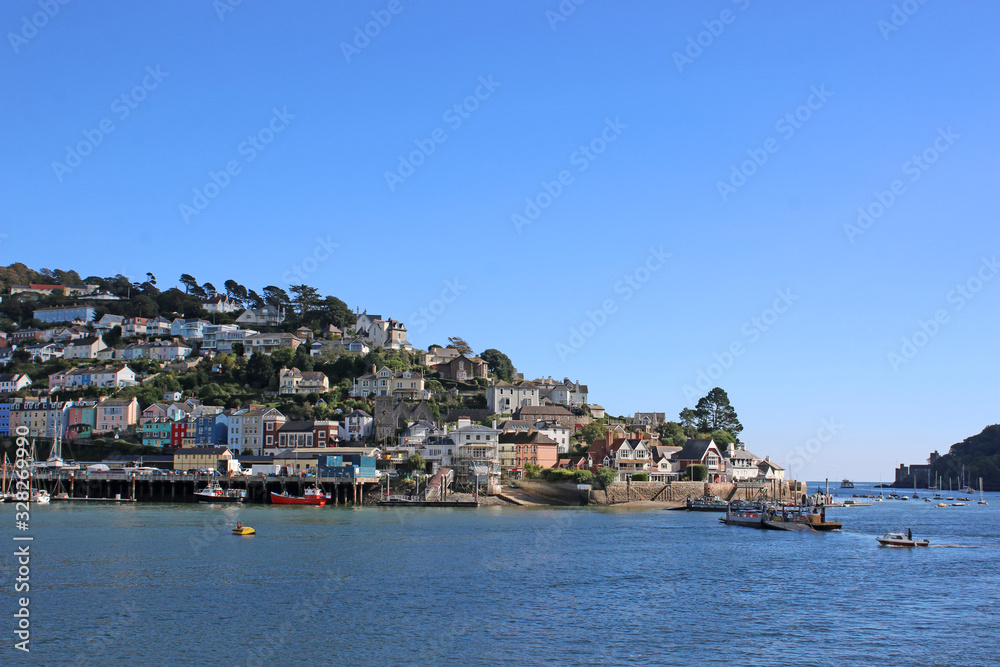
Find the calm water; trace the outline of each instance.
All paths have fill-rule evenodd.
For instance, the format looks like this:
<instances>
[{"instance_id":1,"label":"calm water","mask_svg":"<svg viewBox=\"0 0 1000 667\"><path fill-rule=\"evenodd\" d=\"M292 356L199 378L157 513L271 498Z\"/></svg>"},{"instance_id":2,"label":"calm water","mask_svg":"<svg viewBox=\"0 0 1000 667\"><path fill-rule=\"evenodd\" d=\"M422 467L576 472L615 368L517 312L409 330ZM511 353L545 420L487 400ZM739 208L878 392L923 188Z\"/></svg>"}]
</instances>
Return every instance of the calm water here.
<instances>
[{"instance_id":1,"label":"calm water","mask_svg":"<svg viewBox=\"0 0 1000 667\"><path fill-rule=\"evenodd\" d=\"M991 505L941 508L912 501L827 511L846 525L843 532L805 535L722 526L714 514L619 509L365 509L194 505L86 506L55 503L32 511L31 656L12 650L13 586L4 584L7 630L0 664L427 664L874 665L1000 665L1000 494L986 494ZM910 550L879 548L874 537L888 530L909 527L932 542L930 549ZM12 545L13 506L0 505L3 540ZM235 537L228 533L238 519L258 529L255 537ZM13 558L4 556L0 566L8 583L13 579Z\"/></svg>"}]
</instances>

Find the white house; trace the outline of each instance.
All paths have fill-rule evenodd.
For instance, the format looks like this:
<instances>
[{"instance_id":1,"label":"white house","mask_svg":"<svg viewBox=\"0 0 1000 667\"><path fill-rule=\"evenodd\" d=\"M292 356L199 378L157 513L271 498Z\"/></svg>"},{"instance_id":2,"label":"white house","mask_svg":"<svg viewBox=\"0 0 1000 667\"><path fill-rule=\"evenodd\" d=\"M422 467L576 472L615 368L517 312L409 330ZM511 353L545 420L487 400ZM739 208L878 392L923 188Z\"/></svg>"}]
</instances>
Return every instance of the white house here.
<instances>
[{"instance_id":1,"label":"white house","mask_svg":"<svg viewBox=\"0 0 1000 667\"><path fill-rule=\"evenodd\" d=\"M373 417L366 412L362 410L355 409L344 417L340 425L338 435L342 441L362 441L372 436L373 422Z\"/></svg>"},{"instance_id":2,"label":"white house","mask_svg":"<svg viewBox=\"0 0 1000 667\"><path fill-rule=\"evenodd\" d=\"M500 381L486 388L487 407L495 414L511 414L523 406L539 406L539 388L532 383L525 381L515 384Z\"/></svg>"},{"instance_id":3,"label":"white house","mask_svg":"<svg viewBox=\"0 0 1000 667\"><path fill-rule=\"evenodd\" d=\"M30 377L25 374L0 374L0 393L12 393L30 385L31 381Z\"/></svg>"}]
</instances>

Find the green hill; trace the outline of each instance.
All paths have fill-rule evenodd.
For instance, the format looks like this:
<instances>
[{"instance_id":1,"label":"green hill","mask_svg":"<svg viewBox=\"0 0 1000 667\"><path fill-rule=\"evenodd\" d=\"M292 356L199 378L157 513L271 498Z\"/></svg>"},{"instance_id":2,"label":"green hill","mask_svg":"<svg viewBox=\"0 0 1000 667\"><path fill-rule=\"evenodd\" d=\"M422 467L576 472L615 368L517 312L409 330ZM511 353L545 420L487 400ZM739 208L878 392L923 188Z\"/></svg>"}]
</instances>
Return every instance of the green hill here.
<instances>
[{"instance_id":1,"label":"green hill","mask_svg":"<svg viewBox=\"0 0 1000 667\"><path fill-rule=\"evenodd\" d=\"M949 452L935 461L932 467L932 473L936 478L939 474L942 480L957 480L961 475L964 467L966 478L972 487L978 488L978 478L982 477L985 491L1000 491L1000 424L994 424L986 427L982 432L951 446Z\"/></svg>"}]
</instances>

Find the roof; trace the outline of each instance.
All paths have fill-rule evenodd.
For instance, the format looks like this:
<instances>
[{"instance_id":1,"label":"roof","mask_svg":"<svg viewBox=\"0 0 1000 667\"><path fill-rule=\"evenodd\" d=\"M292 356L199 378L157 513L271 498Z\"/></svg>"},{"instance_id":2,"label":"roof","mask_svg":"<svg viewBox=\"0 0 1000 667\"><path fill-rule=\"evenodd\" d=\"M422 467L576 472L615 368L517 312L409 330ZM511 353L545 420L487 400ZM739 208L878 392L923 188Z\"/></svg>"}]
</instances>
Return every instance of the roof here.
<instances>
[{"instance_id":1,"label":"roof","mask_svg":"<svg viewBox=\"0 0 1000 667\"><path fill-rule=\"evenodd\" d=\"M537 445L541 444L548 445L557 445L558 443L553 439L537 431L530 431L526 432L517 432L501 433L498 441L502 444L532 444Z\"/></svg>"},{"instance_id":2,"label":"roof","mask_svg":"<svg viewBox=\"0 0 1000 667\"><path fill-rule=\"evenodd\" d=\"M568 416L572 416L572 412L566 407L559 405L553 405L551 406L523 406L519 408L518 413L521 414L547 415Z\"/></svg>"},{"instance_id":3,"label":"roof","mask_svg":"<svg viewBox=\"0 0 1000 667\"><path fill-rule=\"evenodd\" d=\"M221 455L230 450L226 447L197 447L195 448L182 448L175 451L173 456L194 456L217 455Z\"/></svg>"},{"instance_id":4,"label":"roof","mask_svg":"<svg viewBox=\"0 0 1000 667\"><path fill-rule=\"evenodd\" d=\"M710 446L714 444L712 439L688 439L683 449L676 453L675 460L694 460L701 461L704 457Z\"/></svg>"},{"instance_id":5,"label":"roof","mask_svg":"<svg viewBox=\"0 0 1000 667\"><path fill-rule=\"evenodd\" d=\"M500 425L500 430L505 431L511 431L530 430L532 427L532 422L525 420L514 420L512 419L503 421Z\"/></svg>"},{"instance_id":6,"label":"roof","mask_svg":"<svg viewBox=\"0 0 1000 667\"><path fill-rule=\"evenodd\" d=\"M289 432L293 431L312 432L314 429L314 423L311 421L287 421L278 428L278 432Z\"/></svg>"},{"instance_id":7,"label":"roof","mask_svg":"<svg viewBox=\"0 0 1000 667\"><path fill-rule=\"evenodd\" d=\"M733 459L760 460L762 458L746 450L740 449L736 449L729 458Z\"/></svg>"},{"instance_id":8,"label":"roof","mask_svg":"<svg viewBox=\"0 0 1000 667\"><path fill-rule=\"evenodd\" d=\"M758 465L758 469L766 469L769 467L775 470L784 470L784 468L767 459L761 461Z\"/></svg>"}]
</instances>

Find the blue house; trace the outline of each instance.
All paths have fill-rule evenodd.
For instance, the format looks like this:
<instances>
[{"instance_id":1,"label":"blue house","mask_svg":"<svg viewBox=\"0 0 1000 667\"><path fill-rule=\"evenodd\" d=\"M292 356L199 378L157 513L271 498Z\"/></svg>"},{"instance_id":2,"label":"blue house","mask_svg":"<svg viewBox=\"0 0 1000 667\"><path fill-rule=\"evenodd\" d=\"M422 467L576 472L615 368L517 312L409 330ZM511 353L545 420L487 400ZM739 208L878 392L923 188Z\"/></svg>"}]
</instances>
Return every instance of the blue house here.
<instances>
[{"instance_id":1,"label":"blue house","mask_svg":"<svg viewBox=\"0 0 1000 667\"><path fill-rule=\"evenodd\" d=\"M51 323L81 321L86 322L93 321L97 312L94 307L86 305L73 305L75 306L44 308L36 309L33 314L34 318L43 322Z\"/></svg>"}]
</instances>

